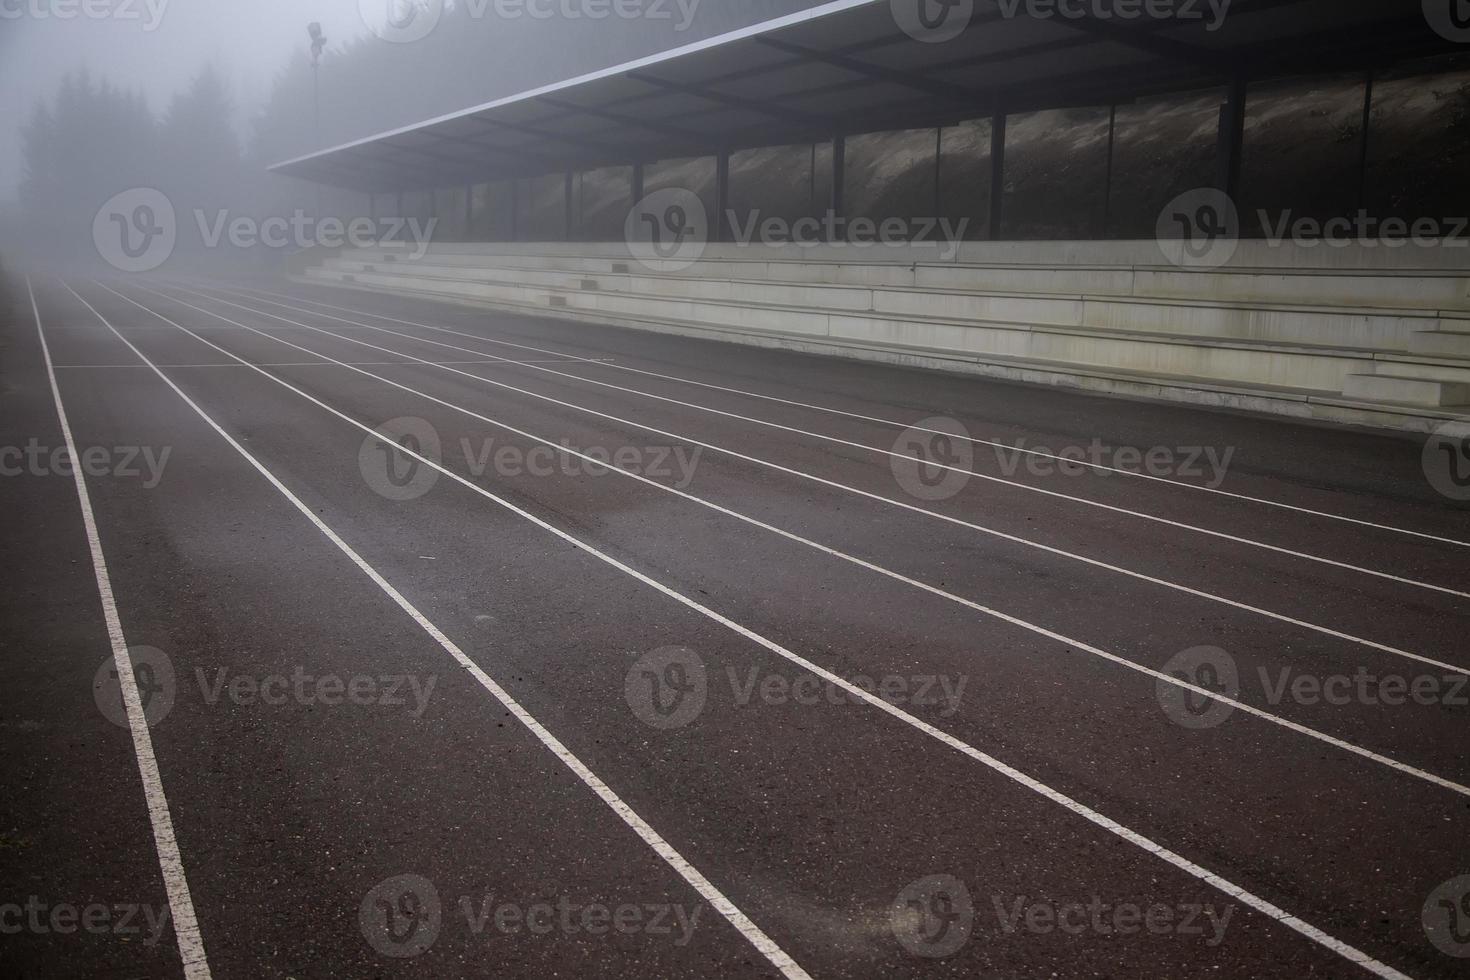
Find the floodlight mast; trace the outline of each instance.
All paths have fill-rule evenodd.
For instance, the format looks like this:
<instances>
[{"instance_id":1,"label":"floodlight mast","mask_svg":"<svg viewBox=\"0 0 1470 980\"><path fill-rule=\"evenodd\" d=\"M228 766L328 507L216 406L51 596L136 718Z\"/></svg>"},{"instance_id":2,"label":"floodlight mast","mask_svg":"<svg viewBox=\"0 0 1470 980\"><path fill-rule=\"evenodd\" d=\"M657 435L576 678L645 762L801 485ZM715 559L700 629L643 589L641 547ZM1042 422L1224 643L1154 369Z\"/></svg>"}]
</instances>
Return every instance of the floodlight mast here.
<instances>
[{"instance_id":1,"label":"floodlight mast","mask_svg":"<svg viewBox=\"0 0 1470 980\"><path fill-rule=\"evenodd\" d=\"M311 41L313 80L313 109L314 131L313 138L319 149L322 141L321 132L320 93L319 71L321 56L327 43L327 39L320 22L310 22L307 26L307 31ZM321 191L319 183L316 190L317 212L321 212Z\"/></svg>"}]
</instances>

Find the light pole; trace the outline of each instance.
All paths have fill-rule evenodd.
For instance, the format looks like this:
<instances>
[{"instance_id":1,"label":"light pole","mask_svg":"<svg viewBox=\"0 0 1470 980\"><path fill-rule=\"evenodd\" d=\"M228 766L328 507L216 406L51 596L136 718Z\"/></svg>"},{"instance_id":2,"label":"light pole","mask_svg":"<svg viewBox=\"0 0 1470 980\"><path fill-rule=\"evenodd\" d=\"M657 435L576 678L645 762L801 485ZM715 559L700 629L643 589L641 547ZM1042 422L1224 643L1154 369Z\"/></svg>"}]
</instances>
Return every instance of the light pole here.
<instances>
[{"instance_id":1,"label":"light pole","mask_svg":"<svg viewBox=\"0 0 1470 980\"><path fill-rule=\"evenodd\" d=\"M313 94L315 138L320 142L319 66L321 57L327 42L326 37L319 22L311 22L307 28L311 41L313 77Z\"/></svg>"},{"instance_id":2,"label":"light pole","mask_svg":"<svg viewBox=\"0 0 1470 980\"><path fill-rule=\"evenodd\" d=\"M319 70L321 56L327 43L327 39L319 22L311 22L306 26L311 42L313 81L313 120L314 130L313 139L317 145L316 149L321 149L321 126ZM315 189L316 207L319 217L321 212L321 190L319 182Z\"/></svg>"}]
</instances>

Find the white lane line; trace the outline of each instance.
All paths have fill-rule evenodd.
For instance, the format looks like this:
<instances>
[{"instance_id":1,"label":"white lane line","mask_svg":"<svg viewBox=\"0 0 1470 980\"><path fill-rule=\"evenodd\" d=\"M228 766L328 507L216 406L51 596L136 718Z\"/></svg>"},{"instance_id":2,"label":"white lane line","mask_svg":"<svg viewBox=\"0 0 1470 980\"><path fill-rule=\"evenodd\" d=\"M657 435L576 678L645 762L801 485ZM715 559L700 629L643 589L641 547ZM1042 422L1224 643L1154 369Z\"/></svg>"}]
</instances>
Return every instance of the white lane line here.
<instances>
[{"instance_id":1,"label":"white lane line","mask_svg":"<svg viewBox=\"0 0 1470 980\"><path fill-rule=\"evenodd\" d=\"M981 473L961 467L933 462L925 464L930 467L954 472L1038 494L1165 525L1184 530L1423 589L1470 599L1470 593L1275 545L1084 498ZM530 369L568 378L584 383L762 426L889 457L912 460L901 453L777 423L574 375L528 363ZM385 329L319 312L294 308L300 312L378 330ZM466 349L414 336L418 342L462 350ZM256 302L292 309L285 304L256 299ZM214 296L215 302L226 302Z\"/></svg>"},{"instance_id":2,"label":"white lane line","mask_svg":"<svg viewBox=\"0 0 1470 980\"><path fill-rule=\"evenodd\" d=\"M1012 452L1078 464L1099 471L1103 471L1329 519L1463 547L1470 547L1470 541L1462 540L1380 523L1241 493L1189 483L1178 479L1137 472L1107 465L1076 460L1054 454L995 441L965 436L969 442ZM894 427L950 436L954 434L893 420L691 379L614 363L604 364L614 369L689 385ZM606 363L602 359L588 358L564 352L498 340L445 327L386 316L259 289L229 289L215 284L213 288L239 293L253 293L292 299L298 302L448 333L500 345L542 353L556 354L566 359L588 363Z\"/></svg>"},{"instance_id":3,"label":"white lane line","mask_svg":"<svg viewBox=\"0 0 1470 980\"><path fill-rule=\"evenodd\" d=\"M976 761L1234 899L1290 928L1322 947L1376 975L1391 980L1408 980L1407 976L1264 899L1240 887L1095 810L806 659L761 634L743 626L483 488L441 464L399 444L267 371L257 369L258 373L399 452L415 460L660 593L835 686L852 696ZM99 283L98 285L209 346L245 364L250 363L163 315Z\"/></svg>"},{"instance_id":4,"label":"white lane line","mask_svg":"<svg viewBox=\"0 0 1470 980\"><path fill-rule=\"evenodd\" d=\"M147 721L137 685L128 645L120 620L82 466L72 466L72 470L102 608L140 776L183 969L186 980L209 980L211 975ZM80 459L62 399L31 280L27 274L25 280L60 426L71 460Z\"/></svg>"},{"instance_id":5,"label":"white lane line","mask_svg":"<svg viewBox=\"0 0 1470 980\"><path fill-rule=\"evenodd\" d=\"M566 358L533 361L502 358L487 354L482 358L466 360L447 360L434 362L451 365L502 364L566 363ZM144 369L145 365L123 364L56 364L56 370L105 370L116 369L135 370ZM168 368L227 368L238 371L242 366L231 363L192 363L188 364L168 364ZM268 367L311 367L324 366L324 362L276 362L261 365ZM379 367L400 365L404 362L382 361L367 362L351 362L357 366L368 366Z\"/></svg>"},{"instance_id":6,"label":"white lane line","mask_svg":"<svg viewBox=\"0 0 1470 980\"><path fill-rule=\"evenodd\" d=\"M1379 651L1458 673L1470 674L1470 669L1279 613L1009 534L995 529L827 479L690 437L582 406L450 367L451 372L505 390L515 392L553 404L680 441L887 504L1012 542L1181 592ZM374 349L388 350L359 340L183 287L171 287L183 292ZM415 340L423 339L383 328L362 324L370 329ZM414 359L423 364L446 367L445 362ZM399 351L392 351L396 355L413 358Z\"/></svg>"},{"instance_id":7,"label":"white lane line","mask_svg":"<svg viewBox=\"0 0 1470 980\"><path fill-rule=\"evenodd\" d=\"M603 462L561 444L375 374L343 364L352 371L551 448L555 452L577 458L760 529L988 616L1098 657L1163 682L1228 705L1263 720L1459 794L1470 797L1470 787L1295 722L1112 653L849 554L617 466ZM306 353L324 355L177 298L140 286L141 290ZM306 327L333 336L329 331ZM369 346L365 341L351 341Z\"/></svg>"},{"instance_id":8,"label":"white lane line","mask_svg":"<svg viewBox=\"0 0 1470 980\"><path fill-rule=\"evenodd\" d=\"M790 980L811 980L806 972L604 782L459 647L323 521L251 453L238 442L78 293L66 286L75 295L175 393L386 594L613 811L630 828L754 946L766 959ZM186 328L172 324L199 341L210 343ZM397 445L385 438L385 445ZM266 377L275 377L261 370Z\"/></svg>"}]
</instances>

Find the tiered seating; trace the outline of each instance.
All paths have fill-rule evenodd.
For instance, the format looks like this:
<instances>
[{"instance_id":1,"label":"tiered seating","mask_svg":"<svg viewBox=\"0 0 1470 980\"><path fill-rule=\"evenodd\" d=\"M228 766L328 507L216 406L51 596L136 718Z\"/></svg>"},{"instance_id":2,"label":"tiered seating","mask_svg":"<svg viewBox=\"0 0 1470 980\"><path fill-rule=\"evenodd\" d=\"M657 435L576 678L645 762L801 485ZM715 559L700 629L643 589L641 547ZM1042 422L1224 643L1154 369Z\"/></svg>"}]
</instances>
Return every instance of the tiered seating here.
<instances>
[{"instance_id":1,"label":"tiered seating","mask_svg":"<svg viewBox=\"0 0 1470 980\"><path fill-rule=\"evenodd\" d=\"M438 244L414 261L399 247L343 252L302 271L301 279L588 320L1095 389L1422 430L1470 413L1470 259L1459 249L1273 246L1264 242L1243 242L1229 266L1216 270L1175 268L1152 241L1073 243L967 243L950 257L934 246L875 247L713 245L689 268L635 260L623 244Z\"/></svg>"}]
</instances>

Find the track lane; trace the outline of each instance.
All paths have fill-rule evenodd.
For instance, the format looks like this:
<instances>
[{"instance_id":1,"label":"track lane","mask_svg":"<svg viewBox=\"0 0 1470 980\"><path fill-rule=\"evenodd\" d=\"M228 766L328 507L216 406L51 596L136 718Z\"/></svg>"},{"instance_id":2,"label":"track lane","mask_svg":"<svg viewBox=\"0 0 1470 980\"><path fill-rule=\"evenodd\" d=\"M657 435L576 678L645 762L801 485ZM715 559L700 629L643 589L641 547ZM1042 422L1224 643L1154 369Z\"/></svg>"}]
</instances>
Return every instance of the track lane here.
<instances>
[{"instance_id":1,"label":"track lane","mask_svg":"<svg viewBox=\"0 0 1470 980\"><path fill-rule=\"evenodd\" d=\"M1013 599L1029 603L1034 612L1029 614L1045 620L1056 614L1051 610L1058 605L1065 605L1065 597L1061 595L1050 597L1046 594L1046 588L1044 584L1033 584L1020 593L1012 593ZM337 348L332 355L341 358L352 356L349 345L367 346L371 349L376 349L378 345L346 335L334 334L330 332L323 333L317 328L311 328L311 333L306 335L319 344L336 344ZM1463 691L1463 669L1444 664L1436 664L1431 660L1429 666L1443 668L1445 672L1441 679L1449 697L1453 699L1452 689L1455 684L1460 684ZM1326 665L1337 671L1350 670L1355 664L1353 657L1361 651L1347 650L1341 652L1334 651L1337 655L1335 663L1330 662ZM1376 660L1370 657L1368 665L1371 669L1380 671L1384 670L1384 661L1387 660L1390 670L1403 664L1394 664L1391 658L1380 658ZM473 380L479 380L477 376L453 367L447 368L441 365L429 365L439 370L447 371L451 374L460 377L467 377ZM1435 717L1442 712L1436 712L1427 718L1431 723L1436 721L1451 725L1458 725L1452 713L1444 717ZM276 315L264 314L260 322L267 326L272 326L279 330L278 324L282 322ZM979 583L979 594L984 594L994 588L994 582L981 579ZM778 508L774 515L766 516L766 519L779 522L785 518L789 523L790 515L784 513ZM943 554L942 549L946 546L946 542L941 538L933 543L934 554ZM919 575L922 579L924 565L922 559L927 556L921 555L912 574ZM1173 650L1181 650L1191 645L1186 637L1181 636ZM1258 695L1271 689L1271 686L1263 673ZM962 566L958 569L951 567L948 574L952 576L957 575L963 578L967 572ZM193 305L184 300L180 300L181 305L196 312L202 312L204 308ZM1302 666L1294 660L1287 660L1283 669L1289 670ZM1125 596L1119 600L1131 609L1135 600ZM1260 634L1262 639L1262 645L1269 645L1272 639L1271 634ZM1146 591L1141 594L1139 598L1144 601L1151 599L1157 600L1159 596L1155 595L1151 597ZM1427 739L1433 743L1438 741L1432 728L1426 735ZM1190 607L1186 604L1175 612L1181 612L1188 618L1194 618L1188 616ZM843 535L839 534L835 536L829 533L824 539L829 541L840 540ZM1463 764L1464 760L1456 754L1453 761L1456 766ZM593 416L599 419L611 418L616 421L616 417L605 416L594 412ZM749 494L733 494L733 498L737 501ZM1247 667L1256 667L1263 671L1265 667L1247 662ZM1443 732L1453 742L1453 730ZM1270 665L1274 668L1282 667L1282 663L1278 661ZM1314 584L1309 580L1303 584L1308 588ZM822 514L827 508L818 507L817 512ZM1127 624L1131 629L1134 621L1128 618ZM1400 654L1403 652L1391 649L1387 652ZM226 317L223 322L238 323ZM238 307L228 306L229 311L233 312ZM375 377L384 378L384 374L378 373ZM294 320L288 326L298 325ZM467 403L462 401L458 403L461 407ZM386 383L393 384L392 379L388 379ZM474 402L476 398L472 396L469 402ZM1289 637L1294 634L1289 632L1284 635ZM1357 666L1362 666L1362 661L1357 661ZM1401 715L1411 712L1395 712ZM835 502L837 506L841 507L841 502ZM1424 720L1422 711L1419 719ZM217 318L223 314L214 313ZM1342 657L1342 652L1347 653L1346 657ZM1083 629L1081 633L1086 633L1088 629ZM560 407L573 407L567 404ZM1098 599L1102 600L1103 596L1101 593ZM1208 618L1206 614L1200 619ZM505 389L512 392L516 389ZM1035 556L1026 556L1027 559ZM679 492L675 487L675 493ZM288 346L292 343L287 341ZM1297 637L1298 643L1301 638ZM302 348L306 350L311 348Z\"/></svg>"},{"instance_id":2,"label":"track lane","mask_svg":"<svg viewBox=\"0 0 1470 980\"><path fill-rule=\"evenodd\" d=\"M169 478L147 493L98 494L103 537L128 558L116 572L118 603L140 637L169 653L178 682L173 710L156 725L160 765L173 788L179 831L204 929L218 976L298 975L318 970L434 976L477 972L487 957L515 972L580 970L610 939L562 932L555 941L472 932L458 902L493 895L524 907L561 897L613 907L700 907L706 917L684 946L652 934L611 937L624 957L611 973L774 975L774 971L685 884L646 849L627 846L628 829L478 687L330 547L301 535L301 519L213 432L204 427L156 377L130 373L115 385L78 382L78 429L99 438L161 438L175 450ZM377 884L405 873L422 875L443 899L443 940L406 964L379 955L360 921L359 908ZM427 699L402 705L238 702L228 686L210 691L222 670L226 679L292 676L298 666L313 676L433 678ZM245 438L310 438L310 426L270 402L239 406L249 418ZM194 370L207 392L219 385L216 369Z\"/></svg>"},{"instance_id":3,"label":"track lane","mask_svg":"<svg viewBox=\"0 0 1470 980\"><path fill-rule=\"evenodd\" d=\"M1411 649L1443 663L1459 645L1445 641L1460 630L1443 628L1442 621L1453 607L1432 596L1415 596L1395 587L1380 588L1344 570L1303 569L1291 557L1263 555L1227 543L1160 537L1154 528L1133 526L1127 518L1072 513L1063 503L1054 506L991 487L981 513L967 506L967 495L927 504L927 508L957 520L967 520L1042 544L1102 559L1121 553L1129 555L1129 568L1263 608L1282 610L1281 597L1312 593L1312 606L1330 611L1326 618L1314 611L1303 617L1323 621L1353 636L1371 637L1382 622L1394 622L1403 639L1385 645ZM743 448L775 463L808 472L841 466L844 484L888 496L897 488L889 464L852 458L852 454L762 438L752 446L751 432L704 417L691 421L687 413L645 402L631 405L615 399L597 405L604 411L645 422L668 432L687 433L695 421L699 432L719 433L718 446ZM587 404L589 392L556 386L557 378L507 379L507 369L496 366L472 369L491 383L510 384L573 404ZM1461 576L1453 547L1439 547L1448 582ZM1460 627L1470 628L1470 602L1458 614ZM438 358L437 341L430 341L418 354ZM345 330L339 322L330 322L325 329ZM1417 615L1403 616L1406 607Z\"/></svg>"},{"instance_id":4,"label":"track lane","mask_svg":"<svg viewBox=\"0 0 1470 980\"><path fill-rule=\"evenodd\" d=\"M1387 526L1407 516L1426 526L1403 529L1460 541L1470 540L1470 516L1432 493L1419 468L1419 441L1408 436L1175 405L1167 405L780 351L694 338L468 307L435 300L317 284L215 284L276 301L303 302L332 315L366 314L382 326L425 326L443 341L445 330L534 350L556 350L589 359L613 354L615 363L604 371L585 361L580 365L597 379L687 399L695 393L735 395L713 403L717 407L746 414L784 404L798 411L778 419L797 426L838 420L845 411L856 424L896 410L904 415L896 425L915 424L931 414L951 415L983 434L994 432L1002 444L1088 445L1102 423L1113 445L1145 447L1177 443L1178 429L1187 428L1202 444L1239 450L1229 474L1243 492L1273 502ZM1158 502L1177 492L1186 507L1201 496L1160 482L1122 479L1124 486L1168 489ZM893 439L894 424L877 429L861 425L851 431Z\"/></svg>"}]
</instances>

